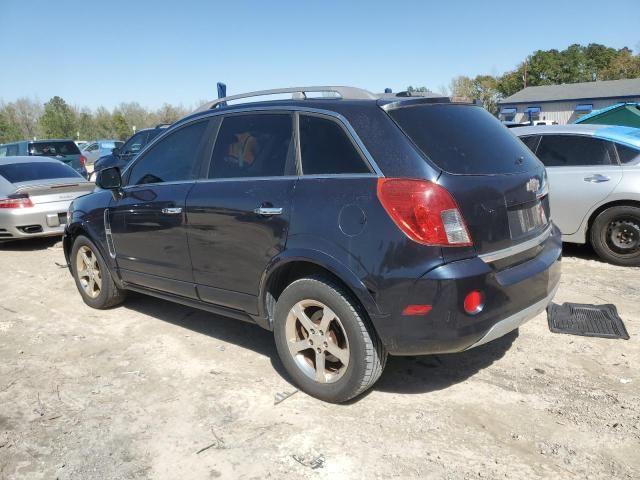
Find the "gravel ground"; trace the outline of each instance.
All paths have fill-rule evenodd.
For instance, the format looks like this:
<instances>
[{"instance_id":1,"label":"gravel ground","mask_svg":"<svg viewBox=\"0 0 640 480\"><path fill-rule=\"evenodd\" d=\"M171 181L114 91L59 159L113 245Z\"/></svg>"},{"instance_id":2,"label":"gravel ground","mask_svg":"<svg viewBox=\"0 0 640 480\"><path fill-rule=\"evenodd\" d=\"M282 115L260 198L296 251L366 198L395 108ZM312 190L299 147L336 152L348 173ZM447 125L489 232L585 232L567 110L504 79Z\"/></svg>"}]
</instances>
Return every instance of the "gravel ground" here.
<instances>
[{"instance_id":1,"label":"gravel ground","mask_svg":"<svg viewBox=\"0 0 640 480\"><path fill-rule=\"evenodd\" d=\"M140 295L131 296L125 306L102 312L85 307L68 272L56 264L65 262L55 239L0 245L0 479L174 479L423 478L452 479L482 478L547 479L640 478L640 347L640 269L625 269L598 262L588 248L567 247L556 302L615 303L632 340L612 340L551 334L542 314L516 332L475 350L455 355L391 358L383 376L370 392L346 405L328 405L299 392L275 404L275 400L295 391L282 372L270 333L251 325Z\"/></svg>"}]
</instances>

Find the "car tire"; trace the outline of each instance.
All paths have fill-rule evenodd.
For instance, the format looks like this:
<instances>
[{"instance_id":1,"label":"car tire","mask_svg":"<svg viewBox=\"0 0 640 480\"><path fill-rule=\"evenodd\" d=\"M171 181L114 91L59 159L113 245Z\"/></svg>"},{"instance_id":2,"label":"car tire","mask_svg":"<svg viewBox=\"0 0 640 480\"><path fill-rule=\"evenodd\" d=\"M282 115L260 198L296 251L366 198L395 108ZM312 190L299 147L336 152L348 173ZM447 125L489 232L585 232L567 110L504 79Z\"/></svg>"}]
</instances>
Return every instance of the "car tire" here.
<instances>
[{"instance_id":1,"label":"car tire","mask_svg":"<svg viewBox=\"0 0 640 480\"><path fill-rule=\"evenodd\" d=\"M319 399L334 403L346 402L370 388L381 377L388 354L359 303L344 289L329 278L322 276L313 276L293 281L278 298L274 312L274 333L277 350L282 363L296 385L303 391Z\"/></svg>"},{"instance_id":2,"label":"car tire","mask_svg":"<svg viewBox=\"0 0 640 480\"><path fill-rule=\"evenodd\" d=\"M607 209L600 213L593 222L590 232L590 240L593 247L598 256L611 263L623 266L640 266L640 208L633 206L616 206Z\"/></svg>"},{"instance_id":3,"label":"car tire","mask_svg":"<svg viewBox=\"0 0 640 480\"><path fill-rule=\"evenodd\" d=\"M126 291L119 289L113 280L109 268L94 243L85 236L80 235L74 241L70 257L71 270L77 287L85 303L94 309L106 309L122 303L126 297Z\"/></svg>"}]
</instances>

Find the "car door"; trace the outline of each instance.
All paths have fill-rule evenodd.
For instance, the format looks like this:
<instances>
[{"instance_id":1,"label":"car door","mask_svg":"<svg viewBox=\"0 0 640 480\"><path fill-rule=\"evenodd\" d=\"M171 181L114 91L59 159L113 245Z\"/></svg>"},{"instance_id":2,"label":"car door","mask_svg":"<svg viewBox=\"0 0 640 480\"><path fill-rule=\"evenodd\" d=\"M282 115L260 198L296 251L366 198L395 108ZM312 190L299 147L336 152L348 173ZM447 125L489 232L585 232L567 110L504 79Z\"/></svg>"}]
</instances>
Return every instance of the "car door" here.
<instances>
[{"instance_id":1,"label":"car door","mask_svg":"<svg viewBox=\"0 0 640 480\"><path fill-rule=\"evenodd\" d=\"M609 141L588 136L564 134L543 134L535 153L546 166L549 180L551 217L564 235L569 235L577 232L585 218L594 206L606 198L622 179L622 169L617 160L613 144Z\"/></svg>"},{"instance_id":2,"label":"car door","mask_svg":"<svg viewBox=\"0 0 640 480\"><path fill-rule=\"evenodd\" d=\"M293 116L288 112L276 113L244 113L226 116L221 122L206 179L198 182L190 192L186 202L189 221L189 245L192 258L194 278L201 300L254 314L257 313L257 298L261 276L272 258L284 249L289 227L292 193L296 183L295 150L293 130Z\"/></svg>"},{"instance_id":3,"label":"car door","mask_svg":"<svg viewBox=\"0 0 640 480\"><path fill-rule=\"evenodd\" d=\"M120 196L111 201L108 214L116 261L122 278L130 283L187 297L196 298L187 238L185 206L186 196L200 174L202 158L211 142L208 120L200 120L178 128L140 156L124 174L125 186Z\"/></svg>"}]
</instances>

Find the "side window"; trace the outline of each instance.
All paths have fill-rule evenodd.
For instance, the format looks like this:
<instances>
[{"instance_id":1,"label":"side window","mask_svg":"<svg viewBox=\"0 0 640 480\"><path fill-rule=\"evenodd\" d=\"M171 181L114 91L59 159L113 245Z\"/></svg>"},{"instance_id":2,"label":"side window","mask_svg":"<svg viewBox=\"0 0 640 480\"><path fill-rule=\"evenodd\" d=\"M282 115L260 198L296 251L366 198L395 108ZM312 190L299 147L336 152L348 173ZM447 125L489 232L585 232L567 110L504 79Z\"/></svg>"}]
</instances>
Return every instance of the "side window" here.
<instances>
[{"instance_id":1,"label":"side window","mask_svg":"<svg viewBox=\"0 0 640 480\"><path fill-rule=\"evenodd\" d=\"M0 157L6 157L7 155L8 147L6 146L0 146Z\"/></svg>"},{"instance_id":2,"label":"side window","mask_svg":"<svg viewBox=\"0 0 640 480\"><path fill-rule=\"evenodd\" d=\"M637 160L640 160L640 150L635 149L620 144L616 144L619 159L622 164L628 164L632 163Z\"/></svg>"},{"instance_id":3,"label":"side window","mask_svg":"<svg viewBox=\"0 0 640 480\"><path fill-rule=\"evenodd\" d=\"M7 156L17 156L18 154L18 145L9 145L7 148Z\"/></svg>"},{"instance_id":4,"label":"side window","mask_svg":"<svg viewBox=\"0 0 640 480\"><path fill-rule=\"evenodd\" d=\"M223 119L216 141L208 176L210 178L235 178L277 176L295 173L295 151L292 139L292 116L288 114L245 114L229 116Z\"/></svg>"},{"instance_id":5,"label":"side window","mask_svg":"<svg viewBox=\"0 0 640 480\"><path fill-rule=\"evenodd\" d=\"M561 166L595 166L616 164L612 156L611 145L606 141L590 137L574 135L543 135L539 146L537 150L537 155L546 167Z\"/></svg>"},{"instance_id":6,"label":"side window","mask_svg":"<svg viewBox=\"0 0 640 480\"><path fill-rule=\"evenodd\" d=\"M204 135L208 122L202 121L179 129L154 146L132 166L128 184L133 185L190 180L197 178L198 155L205 140Z\"/></svg>"},{"instance_id":7,"label":"side window","mask_svg":"<svg viewBox=\"0 0 640 480\"><path fill-rule=\"evenodd\" d=\"M534 135L530 136L520 137L520 138L525 145L535 154L538 143L540 136Z\"/></svg>"},{"instance_id":8,"label":"side window","mask_svg":"<svg viewBox=\"0 0 640 480\"><path fill-rule=\"evenodd\" d=\"M123 148L121 153L125 155L132 155L138 153L142 148L145 144L144 140L146 133L142 132L136 134L127 141Z\"/></svg>"},{"instance_id":9,"label":"side window","mask_svg":"<svg viewBox=\"0 0 640 480\"><path fill-rule=\"evenodd\" d=\"M310 115L300 115L300 135L302 170L304 175L323 174L348 174L371 173L353 144L342 127L332 120Z\"/></svg>"}]
</instances>

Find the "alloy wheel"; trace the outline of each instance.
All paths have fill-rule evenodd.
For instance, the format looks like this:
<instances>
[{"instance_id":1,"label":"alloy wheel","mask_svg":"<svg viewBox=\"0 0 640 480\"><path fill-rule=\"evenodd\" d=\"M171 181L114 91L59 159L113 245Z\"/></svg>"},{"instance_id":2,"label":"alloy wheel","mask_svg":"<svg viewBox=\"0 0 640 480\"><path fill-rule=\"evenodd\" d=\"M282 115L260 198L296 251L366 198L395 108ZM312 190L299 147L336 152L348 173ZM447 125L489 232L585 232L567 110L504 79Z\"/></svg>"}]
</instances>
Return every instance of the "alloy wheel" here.
<instances>
[{"instance_id":1,"label":"alloy wheel","mask_svg":"<svg viewBox=\"0 0 640 480\"><path fill-rule=\"evenodd\" d=\"M91 298L96 298L100 294L102 286L102 277L97 258L93 251L88 247L83 245L78 250L76 257L76 270L79 282L84 292Z\"/></svg>"},{"instance_id":2,"label":"alloy wheel","mask_svg":"<svg viewBox=\"0 0 640 480\"><path fill-rule=\"evenodd\" d=\"M350 353L349 344L343 324L335 313L326 305L318 301L307 299L296 303L290 310L286 320L285 330L288 349L296 364L305 375L319 383L332 383L338 381L345 373L349 364Z\"/></svg>"}]
</instances>

